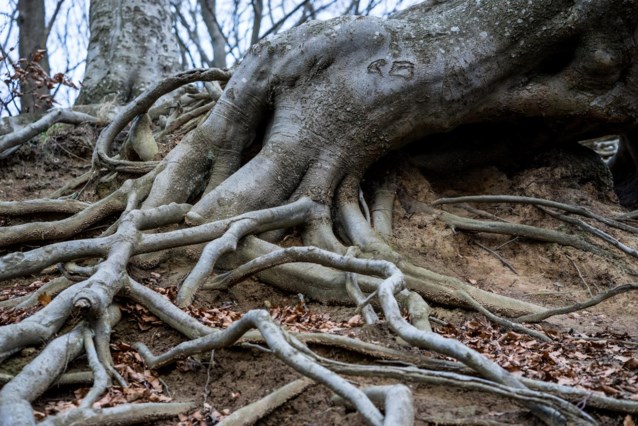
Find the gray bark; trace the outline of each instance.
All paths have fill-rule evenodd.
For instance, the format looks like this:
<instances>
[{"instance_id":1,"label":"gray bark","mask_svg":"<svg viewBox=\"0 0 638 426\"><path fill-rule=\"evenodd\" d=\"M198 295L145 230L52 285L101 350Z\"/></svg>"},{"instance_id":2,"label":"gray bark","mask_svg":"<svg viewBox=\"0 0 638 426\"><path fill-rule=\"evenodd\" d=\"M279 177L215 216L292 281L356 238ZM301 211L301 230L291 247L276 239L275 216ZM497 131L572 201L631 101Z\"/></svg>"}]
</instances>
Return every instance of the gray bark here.
<instances>
[{"instance_id":1,"label":"gray bark","mask_svg":"<svg viewBox=\"0 0 638 426\"><path fill-rule=\"evenodd\" d=\"M337 187L346 174L358 174L388 152L416 141L422 146L432 145L433 137L480 122L497 136L504 123L525 123L531 134L509 140L514 147L533 141L537 146L570 142L594 135L626 132L638 123L638 62L634 40L638 18L635 1L613 0L538 0L486 1L452 0L415 6L387 20L369 17L345 17L323 22L311 22L255 45L234 74L212 114L166 162L177 164L174 157L196 152L197 158L186 171L168 165L159 180L195 182L195 176L206 176L212 165L203 159L214 158L219 150L241 152L258 137L258 129L267 123L261 152L234 175L209 192L192 210L203 218L215 212L236 213L227 209L232 204L252 208L265 202L272 206L292 196L306 195L329 204ZM237 201L237 197L255 187L268 188L250 200ZM538 119L542 126L529 125Z\"/></svg>"},{"instance_id":2,"label":"gray bark","mask_svg":"<svg viewBox=\"0 0 638 426\"><path fill-rule=\"evenodd\" d=\"M178 44L172 31L169 0L92 0L90 10L90 28L91 34L87 56L87 66L82 88L76 104L100 103L105 100L114 100L120 104L131 100L153 83L180 70Z\"/></svg>"},{"instance_id":3,"label":"gray bark","mask_svg":"<svg viewBox=\"0 0 638 426\"><path fill-rule=\"evenodd\" d=\"M45 9L44 0L18 0L18 7L19 12L18 21L20 31L19 36L19 56L28 62L21 62L21 66L25 68L35 52L39 50L46 50L47 32L45 20ZM32 79L28 79L20 83L20 90L23 95L21 98L21 113L44 111L50 107L49 101L40 99L48 96L50 92L46 85L40 85ZM45 53L39 63L40 67L48 74L50 71L49 67L48 54Z\"/></svg>"}]
</instances>

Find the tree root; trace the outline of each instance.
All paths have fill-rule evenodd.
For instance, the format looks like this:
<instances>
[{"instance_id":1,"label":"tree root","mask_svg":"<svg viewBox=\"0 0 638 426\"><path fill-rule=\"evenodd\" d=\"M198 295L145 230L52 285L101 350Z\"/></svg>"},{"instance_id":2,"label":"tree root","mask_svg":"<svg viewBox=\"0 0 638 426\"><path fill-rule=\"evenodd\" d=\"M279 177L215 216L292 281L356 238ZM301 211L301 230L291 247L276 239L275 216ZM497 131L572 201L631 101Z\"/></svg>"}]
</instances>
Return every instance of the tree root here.
<instances>
[{"instance_id":1,"label":"tree root","mask_svg":"<svg viewBox=\"0 0 638 426\"><path fill-rule=\"evenodd\" d=\"M315 383L311 379L303 378L294 381L282 387L277 389L263 398L237 410L221 421L218 425L223 426L246 426L253 425L258 421L283 404L299 395Z\"/></svg>"},{"instance_id":2,"label":"tree root","mask_svg":"<svg viewBox=\"0 0 638 426\"><path fill-rule=\"evenodd\" d=\"M231 77L229 72L217 69L196 69L186 71L158 82L126 106L100 134L95 148L93 160L95 166L103 166L118 172L145 173L152 170L157 166L157 162L151 161L142 163L125 160L120 160L110 157L109 152L113 141L120 131L132 120L138 115L146 113L158 98L186 84L198 81L226 81Z\"/></svg>"},{"instance_id":3,"label":"tree root","mask_svg":"<svg viewBox=\"0 0 638 426\"><path fill-rule=\"evenodd\" d=\"M179 345L159 356L154 356L145 345L139 343L134 345L150 368L157 368L171 363L176 360L193 354L229 346L236 341L247 331L252 328L257 328L265 339L269 347L279 359L304 375L324 384L338 394L351 402L371 425L383 425L383 416L361 391L331 371L320 366L290 344L290 339L270 317L266 311L260 310L253 310L248 312L239 320L233 323L229 328Z\"/></svg>"},{"instance_id":4,"label":"tree root","mask_svg":"<svg viewBox=\"0 0 638 426\"><path fill-rule=\"evenodd\" d=\"M521 333L526 334L539 340L545 342L553 341L547 335L525 327L501 317L495 315L481 305L465 292L459 290L458 294L463 298L476 310L482 314L491 321L504 327L507 329L512 329Z\"/></svg>"},{"instance_id":5,"label":"tree root","mask_svg":"<svg viewBox=\"0 0 638 426\"><path fill-rule=\"evenodd\" d=\"M71 410L61 414L46 419L37 425L50 426L63 426L71 424L88 424L98 426L108 426L116 424L128 424L145 423L166 418L171 418L195 408L195 404L191 403L140 403L138 404L125 404L110 408L96 410L87 408Z\"/></svg>"},{"instance_id":6,"label":"tree root","mask_svg":"<svg viewBox=\"0 0 638 426\"><path fill-rule=\"evenodd\" d=\"M291 336L282 331L264 311L252 311L225 330L214 330L201 324L155 292L132 280L126 275L126 266L133 255L193 244L209 242L191 276L198 278L195 286L189 286L187 278L179 293L182 307L188 305L222 255L232 253L238 265L229 272L218 276L206 287L224 289L252 274L274 273L270 279L281 282L286 273L304 276L312 283L302 291L307 294L314 289L323 301L326 292L316 285L322 280L342 302L348 295L359 308L368 310L371 324L375 322L372 301L380 307L390 328L408 344L458 359L488 380L517 391L526 404L547 424L563 424L565 420L588 420L580 412L544 395L527 394L523 383L492 362L456 341L444 338L432 332L428 322L428 306L421 296L405 289L405 284L431 277L403 260L377 237L358 209L348 216L348 204L339 205L346 235L365 250L375 249L374 256L394 258L399 265L383 260L357 258L358 250L350 249L343 255L312 247L279 248L249 235L309 223L323 212L323 207L306 197L289 204L252 212L188 228L152 234L143 232L181 221L191 210L189 204L172 204L137 211L139 191L134 191L126 199L124 210L113 234L94 239L58 243L24 253L8 255L0 259L0 276L6 278L36 272L54 263L89 257L105 257L97 266L86 270L92 275L77 284L62 278L40 292L64 290L49 304L26 320L0 329L0 361L19 349L49 338L60 329L74 307L92 320L90 329L84 321L70 335L76 346L66 346L67 355L58 359L70 359L84 349L88 356L94 384L74 416L97 415L89 407L107 387L111 376L122 381L113 369L109 351L110 325L114 320L106 311L117 293L127 296L148 308L162 320L194 340L180 344L166 353L156 357L143 345L136 346L150 368L158 368L184 356L236 344L265 342L273 353L306 376L326 385L355 405L370 424L410 424L412 417L410 409L411 399L404 387L387 387L359 390L328 369L324 368L304 343L326 344L353 350L373 356L399 360L432 367L441 367L435 361L338 336L329 336L304 333ZM491 314L465 287L451 287L443 291L503 325L531 334L530 330ZM32 421L30 403L38 395L35 390L28 395L6 398L0 392L0 411L4 400L19 407L11 414ZM2 390L24 381L21 375L40 367L34 360ZM403 319L399 308L398 299L410 309L414 326ZM62 373L61 369L41 382L44 390ZM295 269L283 263L302 262L305 266ZM28 304L38 297L33 295L19 302ZM385 407L384 417L372 402ZM56 349L55 339L46 347ZM538 308L523 311L537 313ZM545 341L546 336L534 335ZM256 327L260 333L249 330Z\"/></svg>"},{"instance_id":7,"label":"tree root","mask_svg":"<svg viewBox=\"0 0 638 426\"><path fill-rule=\"evenodd\" d=\"M0 390L0 417L5 424L27 425L35 424L30 403L47 390L64 370L70 361L77 357L85 345L92 345L85 339L90 336L87 322L81 322L70 332L51 341L36 358L23 368L21 372L17 375ZM120 320L119 309L112 307L109 317L113 324ZM101 389L99 380L96 389ZM40 374L45 370L48 374Z\"/></svg>"},{"instance_id":8,"label":"tree root","mask_svg":"<svg viewBox=\"0 0 638 426\"><path fill-rule=\"evenodd\" d=\"M442 198L433 202L432 205L437 205L461 203L471 202L478 203L512 203L529 204L553 208L586 217L627 232L638 233L638 228L628 225L617 220L611 219L592 212L584 207L548 200L531 197L527 197L506 195L486 195L482 196L469 196L450 198Z\"/></svg>"},{"instance_id":9,"label":"tree root","mask_svg":"<svg viewBox=\"0 0 638 426\"><path fill-rule=\"evenodd\" d=\"M516 318L516 321L532 323L542 321L553 316L567 314L588 308L596 305L614 296L630 291L638 290L638 284L628 284L615 287L603 293L600 293L587 301L581 302L565 307L553 309L549 309L543 312L527 315Z\"/></svg>"},{"instance_id":10,"label":"tree root","mask_svg":"<svg viewBox=\"0 0 638 426\"><path fill-rule=\"evenodd\" d=\"M40 213L53 213L76 214L90 206L90 204L76 200L40 199L14 202L0 202L0 215L7 216L19 216Z\"/></svg>"},{"instance_id":11,"label":"tree root","mask_svg":"<svg viewBox=\"0 0 638 426\"><path fill-rule=\"evenodd\" d=\"M164 130L158 134L156 138L160 140L171 134L181 127L188 123L190 121L196 119L209 112L215 104L216 100L206 103L190 110L190 111L183 113L183 114L167 124Z\"/></svg>"},{"instance_id":12,"label":"tree root","mask_svg":"<svg viewBox=\"0 0 638 426\"><path fill-rule=\"evenodd\" d=\"M19 130L0 137L0 159L5 158L13 152L15 148L28 141L39 134L44 132L56 123L78 124L87 123L97 123L97 119L90 115L65 109L57 109L48 113L38 120L27 126Z\"/></svg>"},{"instance_id":13,"label":"tree root","mask_svg":"<svg viewBox=\"0 0 638 426\"><path fill-rule=\"evenodd\" d=\"M2 228L0 235L0 246L6 246L29 241L43 241L68 238L72 237L107 217L116 213L124 211L130 199L137 199L146 197L156 173L152 172L139 179L126 181L119 189L103 199L89 206L70 217L61 220L50 222L34 222ZM45 212L41 208L40 213ZM55 206L56 202L50 205ZM46 203L41 203L42 207Z\"/></svg>"},{"instance_id":14,"label":"tree root","mask_svg":"<svg viewBox=\"0 0 638 426\"><path fill-rule=\"evenodd\" d=\"M383 407L385 416L383 425L412 426L414 422L414 409L411 391L407 386L399 384L400 385L370 386L363 389L366 395L379 407ZM342 399L337 397L334 402L346 405L351 405Z\"/></svg>"},{"instance_id":15,"label":"tree root","mask_svg":"<svg viewBox=\"0 0 638 426\"><path fill-rule=\"evenodd\" d=\"M202 285L204 281L211 273L219 257L236 249L239 240L249 234L254 234L275 229L286 228L304 223L309 217L316 204L309 199L301 198L300 200L284 206L260 211L243 215L233 220L229 227L222 236L206 245L199 260L182 285L176 299L177 305L184 306L190 304L196 292Z\"/></svg>"},{"instance_id":16,"label":"tree root","mask_svg":"<svg viewBox=\"0 0 638 426\"><path fill-rule=\"evenodd\" d=\"M575 225L615 247L621 251L633 257L638 257L638 250L637 250L622 243L604 231L587 223L582 220L557 213L541 207L541 210L553 217Z\"/></svg>"},{"instance_id":17,"label":"tree root","mask_svg":"<svg viewBox=\"0 0 638 426\"><path fill-rule=\"evenodd\" d=\"M34 292L25 296L8 299L4 301L0 301L0 308L12 307L19 308L26 308L34 306L39 303L39 298L45 295L53 297L60 292L73 285L75 283L64 277L58 277L48 282L39 288Z\"/></svg>"},{"instance_id":18,"label":"tree root","mask_svg":"<svg viewBox=\"0 0 638 426\"><path fill-rule=\"evenodd\" d=\"M401 367L368 365L364 366L342 363L321 358L321 362L336 372L347 375L370 377L383 377L406 381L435 385L452 386L463 389L489 393L515 400L522 404L529 401L544 405L550 406L555 410L565 416L568 421L580 424L597 424L592 418L581 410L562 399L549 394L528 389L515 388L470 376L447 372L426 370L413 367Z\"/></svg>"},{"instance_id":19,"label":"tree root","mask_svg":"<svg viewBox=\"0 0 638 426\"><path fill-rule=\"evenodd\" d=\"M345 180L339 191L338 197L338 220L344 228L348 238L370 256L387 260L397 265L406 275L407 286L421 295L428 300L447 306L460 306L473 309L464 297L459 297L458 291L463 291L488 310L501 313L507 316L513 317L528 313L542 311L541 307L515 299L487 292L467 284L453 277L445 276L415 265L405 259L385 242L378 235L365 220L353 197L353 188L357 187L357 178L352 178L349 182Z\"/></svg>"},{"instance_id":20,"label":"tree root","mask_svg":"<svg viewBox=\"0 0 638 426\"><path fill-rule=\"evenodd\" d=\"M614 256L611 253L577 236L566 234L561 232L528 225L470 219L432 208L426 204L415 200L410 200L405 202L409 205L408 211L418 211L424 213L433 214L453 228L475 232L497 233L523 237L535 240L554 243L569 246L607 258ZM460 202L467 202L466 198L472 199L472 197L462 197Z\"/></svg>"},{"instance_id":21,"label":"tree root","mask_svg":"<svg viewBox=\"0 0 638 426\"><path fill-rule=\"evenodd\" d=\"M251 274L285 261L302 261L316 263L362 274L383 276L385 280L378 286L378 298L386 319L391 329L410 344L450 356L460 360L486 377L497 382L517 387L522 386L515 378L490 361L459 343L442 337L434 333L421 331L407 323L401 316L394 294L402 290L404 283L403 274L397 267L386 261L360 259L339 255L316 248L308 247L299 248L293 247L259 257L232 271L221 280L223 284L234 282ZM198 342L197 348L187 345L188 353L176 349L157 359L144 355L148 363L154 367L161 366L179 356L184 356L197 351L202 351L220 347L223 343L215 343L225 337L210 337L211 341L197 340L192 343ZM556 413L543 407L534 407L535 413L552 425L557 421ZM218 332L210 336L218 336Z\"/></svg>"}]
</instances>

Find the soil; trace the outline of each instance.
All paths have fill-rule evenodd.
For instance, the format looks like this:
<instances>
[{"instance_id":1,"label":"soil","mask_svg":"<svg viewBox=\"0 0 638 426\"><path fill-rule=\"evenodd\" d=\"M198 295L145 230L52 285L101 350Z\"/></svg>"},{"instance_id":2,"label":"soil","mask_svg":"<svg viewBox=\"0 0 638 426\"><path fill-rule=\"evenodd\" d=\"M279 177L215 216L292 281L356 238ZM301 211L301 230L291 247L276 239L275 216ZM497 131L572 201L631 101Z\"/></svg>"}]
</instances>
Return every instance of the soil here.
<instances>
[{"instance_id":1,"label":"soil","mask_svg":"<svg viewBox=\"0 0 638 426\"><path fill-rule=\"evenodd\" d=\"M405 211L399 198L395 204L392 245L418 265L460 278L481 288L550 307L569 305L612 287L635 281L630 273L637 263L626 255L615 261L568 247L500 235L454 231L432 215ZM520 344L507 344L509 333L472 312L434 305L433 315L448 326L435 324L436 331L456 337L499 361L516 359L510 370L533 377L561 382L569 376L555 371L572 371L584 377L577 386L605 389L615 397L637 397L635 371L625 367L622 360L638 358L638 293L627 293L586 310L549 319L541 328L574 339L564 345L585 354L581 360L555 355L559 363L526 364L526 360L548 351L522 335L512 339L527 345L523 353ZM532 160L526 169L506 172L490 166L452 173L448 176L423 176L415 167L405 166L399 172L400 195L428 203L440 197L489 194L506 194L539 197L587 207L610 218L626 211L616 203L607 169L600 160L578 149L548 152ZM161 394L175 401L195 401L202 404L195 414L181 420L183 424L208 424L298 378L298 374L268 353L255 348L238 347L218 351L150 374L161 379ZM45 197L90 168L91 149L87 142L95 139L95 130L87 126L74 130L61 126L36 143L29 143L8 159L0 162L0 200L20 200ZM525 408L503 398L459 389L408 383L414 394L417 424L537 424ZM360 415L333 402L330 390L316 384L260 421L261 425L363 425ZM252 279L226 292L200 291L194 305L204 311L216 309L241 313L253 308L292 309L300 303L297 295L284 294ZM115 329L113 343L117 345L143 341L157 354L184 340L180 333L137 314L125 316ZM355 316L354 307L325 306L306 299L305 313L317 314L318 321L333 321L333 332L352 335L387 346L402 347L381 325L373 329L346 324ZM504 220L577 233L572 227L528 205L500 204L473 204L474 208ZM192 265L190 259L174 257L153 270L130 269L133 278L160 288L175 288ZM53 388L33 404L38 412L54 412L66 402L77 400L79 386ZM312 347L321 355L345 362L371 363L375 360L353 353L325 347ZM626 416L593 410L588 411L603 424L621 424ZM586 374L599 368L612 369L619 380L602 383ZM24 288L35 281L30 277L0 284L0 290ZM638 237L603 228L629 246L638 246ZM36 351L23 351L2 368L23 364ZM477 217L477 211L449 205L445 210L462 216ZM359 385L389 383L380 379L352 377L348 378ZM97 199L93 184L78 195L87 202ZM0 218L5 226L34 218ZM86 359L79 359L70 369L86 369ZM481 245L497 252L509 265L485 250ZM597 352L586 342L604 342ZM285 324L287 328L304 327L293 321ZM501 342L499 351L493 352L495 342ZM160 424L177 424L177 418ZM555 354L560 343L547 353ZM36 279L52 279L54 274Z\"/></svg>"}]
</instances>

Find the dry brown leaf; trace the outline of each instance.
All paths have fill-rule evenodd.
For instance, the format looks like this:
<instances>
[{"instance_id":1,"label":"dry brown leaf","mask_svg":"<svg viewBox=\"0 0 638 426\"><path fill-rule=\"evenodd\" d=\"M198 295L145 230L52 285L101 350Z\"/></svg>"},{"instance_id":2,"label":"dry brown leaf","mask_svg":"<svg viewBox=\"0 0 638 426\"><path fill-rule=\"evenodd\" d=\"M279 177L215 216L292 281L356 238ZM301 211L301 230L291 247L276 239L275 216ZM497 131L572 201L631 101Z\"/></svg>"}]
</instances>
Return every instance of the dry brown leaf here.
<instances>
[{"instance_id":1,"label":"dry brown leaf","mask_svg":"<svg viewBox=\"0 0 638 426\"><path fill-rule=\"evenodd\" d=\"M623 365L623 367L629 370L637 370L638 368L638 359L636 358L630 358L630 359L626 361Z\"/></svg>"}]
</instances>

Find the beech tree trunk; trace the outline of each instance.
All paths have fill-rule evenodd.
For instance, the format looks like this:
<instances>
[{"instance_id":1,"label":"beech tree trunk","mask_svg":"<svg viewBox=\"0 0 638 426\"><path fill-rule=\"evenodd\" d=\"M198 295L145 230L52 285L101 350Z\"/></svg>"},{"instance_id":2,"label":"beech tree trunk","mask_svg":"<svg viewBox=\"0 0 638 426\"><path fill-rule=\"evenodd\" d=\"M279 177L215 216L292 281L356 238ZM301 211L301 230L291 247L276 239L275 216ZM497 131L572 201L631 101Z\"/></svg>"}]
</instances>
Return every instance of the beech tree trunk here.
<instances>
[{"instance_id":1,"label":"beech tree trunk","mask_svg":"<svg viewBox=\"0 0 638 426\"><path fill-rule=\"evenodd\" d=\"M90 10L90 38L87 56L87 66L81 91L76 103L80 105L112 100L121 103L129 102L151 84L179 70L179 57L177 41L172 31L169 0L92 0Z\"/></svg>"},{"instance_id":2,"label":"beech tree trunk","mask_svg":"<svg viewBox=\"0 0 638 426\"><path fill-rule=\"evenodd\" d=\"M226 151L241 152L256 139L265 144L259 154L242 169L224 181L193 207L191 217L238 213L230 205L246 208L277 205L292 196L306 195L329 204L337 186L347 174L362 174L372 163L391 151L417 141L424 147L432 146L440 135L479 123L496 137L506 135L506 123L519 123L529 129L518 138L508 138L512 146L573 143L583 138L630 131L637 124L638 63L634 41L638 9L634 0L581 1L553 0L500 2L458 0L414 6L388 20L369 17L345 17L323 22L314 21L256 44L235 72L213 113L168 159L163 174L168 186L155 185L147 203L165 199L167 192L183 202L196 193L211 171L211 158L217 158L212 172L230 162ZM184 156L194 156L189 168L183 167ZM269 188L258 193L246 189L256 187ZM179 191L170 188L183 181Z\"/></svg>"}]
</instances>

